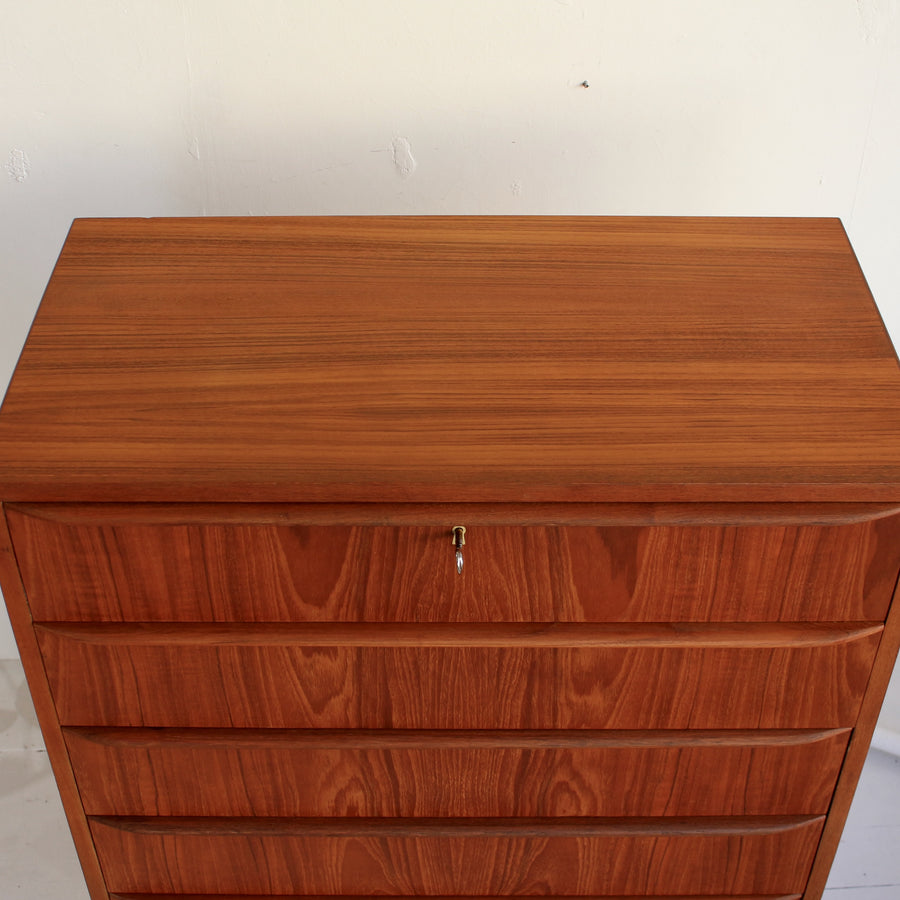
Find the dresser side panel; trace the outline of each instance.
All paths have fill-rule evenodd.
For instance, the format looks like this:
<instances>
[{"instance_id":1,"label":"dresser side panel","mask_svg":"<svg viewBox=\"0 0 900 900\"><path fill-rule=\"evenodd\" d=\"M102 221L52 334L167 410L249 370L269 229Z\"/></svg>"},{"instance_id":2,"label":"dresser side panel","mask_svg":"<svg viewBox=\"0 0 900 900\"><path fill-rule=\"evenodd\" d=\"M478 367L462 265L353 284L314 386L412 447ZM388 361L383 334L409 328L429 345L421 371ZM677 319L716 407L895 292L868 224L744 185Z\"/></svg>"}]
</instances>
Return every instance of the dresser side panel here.
<instances>
[{"instance_id":1,"label":"dresser side panel","mask_svg":"<svg viewBox=\"0 0 900 900\"><path fill-rule=\"evenodd\" d=\"M7 525L6 511L0 506L0 583L44 741L78 856L92 900L108 900L109 896L72 768L44 665L44 661L36 639L26 593L23 587Z\"/></svg>"},{"instance_id":2,"label":"dresser side panel","mask_svg":"<svg viewBox=\"0 0 900 900\"><path fill-rule=\"evenodd\" d=\"M900 586L894 591L894 597L877 652L855 727L849 743L845 759L811 873L804 900L820 900L825 888L832 863L837 850L872 737L900 647Z\"/></svg>"}]
</instances>

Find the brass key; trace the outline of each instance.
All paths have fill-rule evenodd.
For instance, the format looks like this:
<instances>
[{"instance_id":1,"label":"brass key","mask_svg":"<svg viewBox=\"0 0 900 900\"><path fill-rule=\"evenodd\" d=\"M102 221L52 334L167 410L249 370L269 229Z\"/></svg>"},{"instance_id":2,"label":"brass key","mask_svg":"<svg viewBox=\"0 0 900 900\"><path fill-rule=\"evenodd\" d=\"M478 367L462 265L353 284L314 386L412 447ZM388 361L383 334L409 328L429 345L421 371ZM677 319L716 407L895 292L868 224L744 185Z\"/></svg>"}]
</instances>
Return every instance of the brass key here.
<instances>
[{"instance_id":1,"label":"brass key","mask_svg":"<svg viewBox=\"0 0 900 900\"><path fill-rule=\"evenodd\" d=\"M466 528L463 526L454 526L452 530L453 541L456 553L456 565L458 574L462 574L464 562L463 558L462 547L465 543L465 536Z\"/></svg>"}]
</instances>

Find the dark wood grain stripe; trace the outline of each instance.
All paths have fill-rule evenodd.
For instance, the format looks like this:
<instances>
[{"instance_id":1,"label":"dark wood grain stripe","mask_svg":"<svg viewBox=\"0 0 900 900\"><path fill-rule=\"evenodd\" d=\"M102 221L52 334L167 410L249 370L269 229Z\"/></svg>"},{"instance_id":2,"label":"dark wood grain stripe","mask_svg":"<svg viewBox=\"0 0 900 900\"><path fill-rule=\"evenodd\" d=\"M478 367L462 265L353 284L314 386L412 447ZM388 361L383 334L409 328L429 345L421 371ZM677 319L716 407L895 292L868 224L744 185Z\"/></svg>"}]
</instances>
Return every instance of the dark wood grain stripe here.
<instances>
[{"instance_id":1,"label":"dark wood grain stripe","mask_svg":"<svg viewBox=\"0 0 900 900\"><path fill-rule=\"evenodd\" d=\"M850 729L796 729L656 731L652 730L440 730L302 729L106 728L75 727L63 729L65 734L101 746L132 747L136 749L163 748L167 746L189 749L229 745L249 749L387 749L411 747L418 749L515 749L558 748L781 747L805 745L845 738L850 734Z\"/></svg>"},{"instance_id":2,"label":"dark wood grain stripe","mask_svg":"<svg viewBox=\"0 0 900 900\"><path fill-rule=\"evenodd\" d=\"M900 514L900 505L893 503L761 503L743 502L721 503L453 503L244 503L7 503L6 508L24 516L72 525L105 526L138 525L183 525L366 526L445 526L451 521L478 525L521 526L655 526L840 525L863 523Z\"/></svg>"},{"instance_id":3,"label":"dark wood grain stripe","mask_svg":"<svg viewBox=\"0 0 900 900\"><path fill-rule=\"evenodd\" d=\"M613 625L554 623L544 624L511 623L449 624L364 623L352 624L322 623L295 624L173 624L151 623L127 624L47 623L35 626L39 634L51 634L84 644L143 646L269 646L370 648L597 648L606 647L689 648L715 647L730 648L796 648L848 643L880 634L882 623L690 624L686 623Z\"/></svg>"},{"instance_id":4,"label":"dark wood grain stripe","mask_svg":"<svg viewBox=\"0 0 900 900\"><path fill-rule=\"evenodd\" d=\"M317 817L307 818L265 817L125 817L91 816L91 824L143 835L199 836L258 835L264 836L373 837L548 837L722 835L770 835L788 832L824 821L821 816L693 817L645 817L489 818L367 817L345 818Z\"/></svg>"}]
</instances>

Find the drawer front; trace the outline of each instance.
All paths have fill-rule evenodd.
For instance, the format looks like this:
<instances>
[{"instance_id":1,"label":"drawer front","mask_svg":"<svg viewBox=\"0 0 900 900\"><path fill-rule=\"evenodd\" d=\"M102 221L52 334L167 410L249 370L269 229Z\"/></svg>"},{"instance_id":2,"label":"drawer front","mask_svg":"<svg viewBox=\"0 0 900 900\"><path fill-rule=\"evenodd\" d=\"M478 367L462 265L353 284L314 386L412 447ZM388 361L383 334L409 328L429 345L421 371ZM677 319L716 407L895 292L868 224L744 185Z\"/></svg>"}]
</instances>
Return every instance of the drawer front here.
<instances>
[{"instance_id":1,"label":"drawer front","mask_svg":"<svg viewBox=\"0 0 900 900\"><path fill-rule=\"evenodd\" d=\"M711 626L383 626L131 626L59 625L36 627L62 725L284 728L604 728L832 728L853 726L881 634L880 625L861 628L737 625L728 629Z\"/></svg>"},{"instance_id":2,"label":"drawer front","mask_svg":"<svg viewBox=\"0 0 900 900\"><path fill-rule=\"evenodd\" d=\"M229 893L212 895L208 894L169 894L165 895L129 892L128 894L110 893L110 900L271 900L271 895ZM704 896L702 900L802 900L800 893L794 893L775 896L770 894L749 896L744 894L739 896L718 893ZM643 895L641 900L698 900L697 896L691 897L668 895ZM307 895L280 895L278 900L313 900ZM397 900L397 895L379 895L379 900ZM557 900L559 895L544 894L542 900ZM464 898L458 896L444 900L476 900L475 897ZM628 898L607 896L606 900L628 900ZM489 900L489 895L479 895L480 900Z\"/></svg>"},{"instance_id":3,"label":"drawer front","mask_svg":"<svg viewBox=\"0 0 900 900\"><path fill-rule=\"evenodd\" d=\"M703 816L824 814L827 810L850 732L586 732L412 731L354 732L104 729L66 729L66 741L87 814L130 816L424 817Z\"/></svg>"},{"instance_id":4,"label":"drawer front","mask_svg":"<svg viewBox=\"0 0 900 900\"><path fill-rule=\"evenodd\" d=\"M752 818L672 820L595 820L566 823L542 820L353 820L349 821L212 819L93 819L92 829L109 888L114 892L325 894L463 895L556 894L568 895L737 894L784 894L803 890L821 829L823 818Z\"/></svg>"},{"instance_id":5,"label":"drawer front","mask_svg":"<svg viewBox=\"0 0 900 900\"><path fill-rule=\"evenodd\" d=\"M900 565L898 517L843 525L469 527L462 575L458 576L448 527L375 527L243 525L76 524L41 518L12 509L8 516L33 616L39 621L261 621L534 622L799 621L883 621Z\"/></svg>"}]
</instances>

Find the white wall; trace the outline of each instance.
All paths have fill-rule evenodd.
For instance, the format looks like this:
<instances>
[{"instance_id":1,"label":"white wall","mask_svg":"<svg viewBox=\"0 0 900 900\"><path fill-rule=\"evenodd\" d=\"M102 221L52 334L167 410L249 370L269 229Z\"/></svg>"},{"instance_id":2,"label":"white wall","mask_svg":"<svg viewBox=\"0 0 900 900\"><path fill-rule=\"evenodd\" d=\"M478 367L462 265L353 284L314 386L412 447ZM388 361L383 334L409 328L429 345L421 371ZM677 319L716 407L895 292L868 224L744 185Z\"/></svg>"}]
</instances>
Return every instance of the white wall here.
<instances>
[{"instance_id":1,"label":"white wall","mask_svg":"<svg viewBox=\"0 0 900 900\"><path fill-rule=\"evenodd\" d=\"M843 218L895 343L900 344L900 15L898 0L644 0L258 0L112 0L7 2L0 7L0 385L6 384L70 220L76 216L243 214L408 213L835 215ZM900 732L900 684L885 713ZM16 654L4 621L0 626L0 658Z\"/></svg>"}]
</instances>

